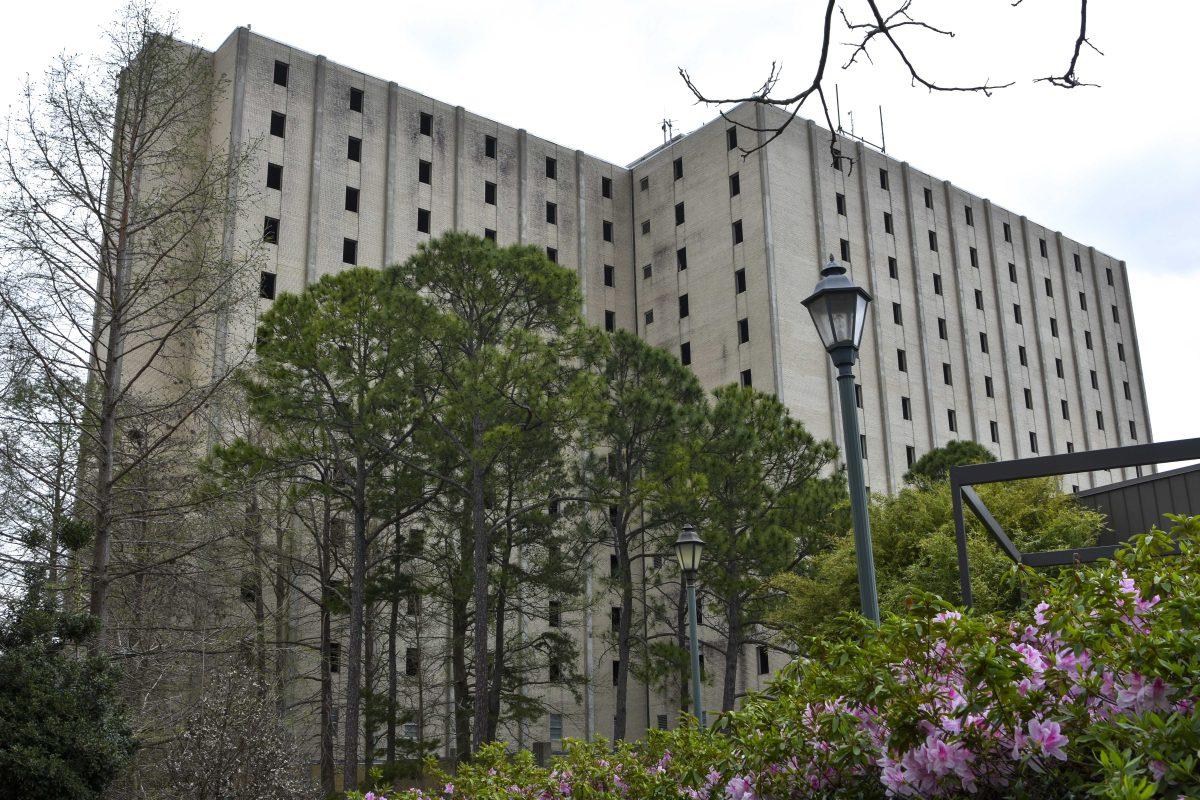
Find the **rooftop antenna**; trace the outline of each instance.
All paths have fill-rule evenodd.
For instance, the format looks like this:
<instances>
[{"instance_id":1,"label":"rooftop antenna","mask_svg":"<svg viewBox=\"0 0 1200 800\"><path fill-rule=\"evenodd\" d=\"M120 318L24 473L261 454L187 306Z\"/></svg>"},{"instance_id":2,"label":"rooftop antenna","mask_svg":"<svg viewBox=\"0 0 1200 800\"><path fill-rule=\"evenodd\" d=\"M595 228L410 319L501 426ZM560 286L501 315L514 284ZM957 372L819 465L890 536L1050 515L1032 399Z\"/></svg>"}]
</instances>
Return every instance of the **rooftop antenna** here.
<instances>
[{"instance_id":1,"label":"rooftop antenna","mask_svg":"<svg viewBox=\"0 0 1200 800\"><path fill-rule=\"evenodd\" d=\"M664 118L661 123L664 139L664 144L670 141L673 136L673 121L667 118Z\"/></svg>"},{"instance_id":2,"label":"rooftop antenna","mask_svg":"<svg viewBox=\"0 0 1200 800\"><path fill-rule=\"evenodd\" d=\"M835 83L835 97L837 121L837 128L839 133L843 131L842 125L840 103L840 94L839 85Z\"/></svg>"},{"instance_id":3,"label":"rooftop antenna","mask_svg":"<svg viewBox=\"0 0 1200 800\"><path fill-rule=\"evenodd\" d=\"M835 83L835 99L837 120L836 133L854 139L882 152L886 153L884 134L882 104L879 108L881 143L877 145L864 137L858 136L855 132L853 110L847 111L850 127L849 131L845 130L842 124L840 102L840 87Z\"/></svg>"},{"instance_id":4,"label":"rooftop antenna","mask_svg":"<svg viewBox=\"0 0 1200 800\"><path fill-rule=\"evenodd\" d=\"M880 129L881 135L881 149L883 153L886 153L886 139L884 129L884 123L882 106L880 103L879 108Z\"/></svg>"},{"instance_id":5,"label":"rooftop antenna","mask_svg":"<svg viewBox=\"0 0 1200 800\"><path fill-rule=\"evenodd\" d=\"M855 135L854 130L854 123L853 110L847 112L848 117L850 126L850 135L853 136Z\"/></svg>"}]
</instances>

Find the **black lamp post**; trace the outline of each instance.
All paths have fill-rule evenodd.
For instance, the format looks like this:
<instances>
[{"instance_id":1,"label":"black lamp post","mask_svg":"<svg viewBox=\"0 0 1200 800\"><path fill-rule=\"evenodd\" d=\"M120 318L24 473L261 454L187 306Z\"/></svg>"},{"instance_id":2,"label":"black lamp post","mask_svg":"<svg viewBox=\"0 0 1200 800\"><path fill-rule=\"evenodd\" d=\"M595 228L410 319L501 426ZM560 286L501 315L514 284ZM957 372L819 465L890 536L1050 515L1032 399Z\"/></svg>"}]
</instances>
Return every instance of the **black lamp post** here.
<instances>
[{"instance_id":1,"label":"black lamp post","mask_svg":"<svg viewBox=\"0 0 1200 800\"><path fill-rule=\"evenodd\" d=\"M844 445L855 535L858 575L862 614L877 623L879 616L867 498L863 474L853 367L857 358L868 306L872 298L868 292L851 281L845 270L831 255L813 292L803 303L809 311L824 346L838 371L837 377L843 426Z\"/></svg>"},{"instance_id":2,"label":"black lamp post","mask_svg":"<svg viewBox=\"0 0 1200 800\"><path fill-rule=\"evenodd\" d=\"M699 726L703 727L704 722L701 707L701 677L697 625L696 578L705 544L691 524L685 524L674 544L676 554L686 583L689 611L691 666L691 684L693 700L693 711Z\"/></svg>"}]
</instances>

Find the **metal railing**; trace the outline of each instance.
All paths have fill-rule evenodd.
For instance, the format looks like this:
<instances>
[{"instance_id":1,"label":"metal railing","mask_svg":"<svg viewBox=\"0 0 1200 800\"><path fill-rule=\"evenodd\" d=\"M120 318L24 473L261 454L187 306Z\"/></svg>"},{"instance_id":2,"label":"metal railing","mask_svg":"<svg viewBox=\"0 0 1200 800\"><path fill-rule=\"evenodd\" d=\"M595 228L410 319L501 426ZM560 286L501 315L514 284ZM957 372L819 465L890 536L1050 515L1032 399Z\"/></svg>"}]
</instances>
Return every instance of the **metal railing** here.
<instances>
[{"instance_id":1,"label":"metal railing","mask_svg":"<svg viewBox=\"0 0 1200 800\"><path fill-rule=\"evenodd\" d=\"M1091 472L1116 468L1140 466L1195 459L1200 459L1200 438L1180 440L955 467L950 468L950 482L957 547L961 600L966 607L972 604L965 522L963 512L964 503L1012 561L1033 568L1085 563L1112 556L1121 545L1107 545L1063 550L1022 553L1009 538L974 489L975 485L1031 478Z\"/></svg>"}]
</instances>

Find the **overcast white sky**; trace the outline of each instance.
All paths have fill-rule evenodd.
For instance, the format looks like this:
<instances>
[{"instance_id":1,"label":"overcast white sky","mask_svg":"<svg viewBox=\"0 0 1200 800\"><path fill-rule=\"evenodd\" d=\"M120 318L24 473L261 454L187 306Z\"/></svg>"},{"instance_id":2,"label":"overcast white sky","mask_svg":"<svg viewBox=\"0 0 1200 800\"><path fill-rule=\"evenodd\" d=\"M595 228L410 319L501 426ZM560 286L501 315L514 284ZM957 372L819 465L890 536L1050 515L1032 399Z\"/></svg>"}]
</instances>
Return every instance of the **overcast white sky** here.
<instances>
[{"instance_id":1,"label":"overcast white sky","mask_svg":"<svg viewBox=\"0 0 1200 800\"><path fill-rule=\"evenodd\" d=\"M913 10L920 18L959 33L949 41L909 28L910 49L931 77L943 83L1016 80L1018 85L991 96L934 94L910 86L896 58L880 49L875 62L839 70L850 48L835 46L831 76L840 84L844 125L853 111L857 133L878 140L878 105L884 105L888 153L1128 262L1155 440L1200 436L1195 408L1200 397L1200 107L1195 84L1200 3L1177 1L1150 14L1145 3L1092 0L1089 18L1090 37L1106 55L1084 52L1078 74L1102 86L1065 91L1032 82L1032 77L1063 72L1077 28L1076 3L1065 0L1027 0L1015 10L1008 0L915 0ZM661 142L660 121L667 116L684 132L713 117L714 111L695 105L676 72L683 65L712 94L745 94L760 84L773 59L784 64L783 90L806 82L815 63L823 3L812 0L542 2L537 0L358 3L248 0L182 0L174 5L184 37L213 49L238 25L249 24L258 32L617 163L627 163ZM85 51L98 46L98 33L119 4L113 0L9 3L0 32L0 104L15 99L21 75L39 72L57 50ZM843 0L850 17L862 16L860 0ZM849 42L850 34L838 23L834 42Z\"/></svg>"}]
</instances>

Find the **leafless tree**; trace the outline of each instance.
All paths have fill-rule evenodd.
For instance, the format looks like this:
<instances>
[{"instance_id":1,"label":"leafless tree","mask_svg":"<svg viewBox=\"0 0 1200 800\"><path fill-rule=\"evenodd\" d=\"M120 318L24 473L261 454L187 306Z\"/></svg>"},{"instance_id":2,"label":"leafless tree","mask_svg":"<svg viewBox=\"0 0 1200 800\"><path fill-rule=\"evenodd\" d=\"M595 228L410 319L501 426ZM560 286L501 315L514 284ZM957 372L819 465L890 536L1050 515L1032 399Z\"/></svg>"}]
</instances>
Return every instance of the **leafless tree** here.
<instances>
[{"instance_id":1,"label":"leafless tree","mask_svg":"<svg viewBox=\"0 0 1200 800\"><path fill-rule=\"evenodd\" d=\"M224 327L235 305L251 296L255 246L238 247L225 224L242 191L247 155L210 146L212 113L222 100L223 80L214 74L208 53L177 41L171 19L159 17L150 6L138 2L125 8L105 35L105 50L92 58L61 54L39 81L26 81L23 106L11 116L0 151L0 337L28 354L30 372L59 403L77 408L81 455L77 490L71 500L74 516L92 523L93 552L86 566L90 610L100 623L93 647L109 650L111 592L114 581L137 574L113 569L114 537L164 511L158 499L139 489L135 475L162 474L161 459L182 463L181 452L202 452L207 430L202 417L244 355L224 349ZM153 565L172 563L193 551L194 541L181 541L154 554ZM207 359L212 368L192 369L197 354Z\"/></svg>"},{"instance_id":2,"label":"leafless tree","mask_svg":"<svg viewBox=\"0 0 1200 800\"><path fill-rule=\"evenodd\" d=\"M884 10L882 0L862 0L863 10L855 0L827 0L823 14L822 35L817 63L810 82L792 94L776 93L782 72L779 62L772 62L767 77L759 88L748 95L739 97L714 97L702 91L685 68L678 69L681 77L698 102L718 107L727 121L756 135L753 146L738 145L740 152L746 156L766 146L790 126L806 103L814 98L829 129L837 131L831 116L826 89L833 42L835 9L840 16L843 27L853 39L845 44L851 51L841 67L847 69L864 59L872 63L871 46L891 52L900 60L914 87L922 87L931 92L980 93L990 96L992 92L1015 86L1017 80L945 83L928 75L911 54L909 32L921 32L954 39L955 32L918 18L913 11L914 0L900 0L892 10ZM1081 81L1075 72L1084 45L1103 55L1087 36L1088 0L1078 0L1080 25L1067 68L1063 74L1035 78L1034 82L1047 82L1054 86L1067 89L1096 85ZM726 114L726 108L743 103L777 107L788 113L780 124L761 126L736 120ZM852 171L855 159L841 153L835 137L830 143L830 154L834 166L840 169L844 161ZM1024 0L1014 0L1012 7L1020 6Z\"/></svg>"}]
</instances>

